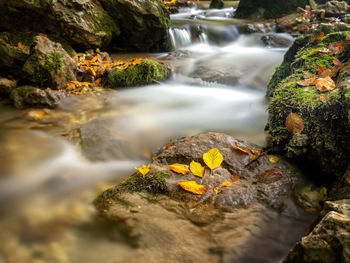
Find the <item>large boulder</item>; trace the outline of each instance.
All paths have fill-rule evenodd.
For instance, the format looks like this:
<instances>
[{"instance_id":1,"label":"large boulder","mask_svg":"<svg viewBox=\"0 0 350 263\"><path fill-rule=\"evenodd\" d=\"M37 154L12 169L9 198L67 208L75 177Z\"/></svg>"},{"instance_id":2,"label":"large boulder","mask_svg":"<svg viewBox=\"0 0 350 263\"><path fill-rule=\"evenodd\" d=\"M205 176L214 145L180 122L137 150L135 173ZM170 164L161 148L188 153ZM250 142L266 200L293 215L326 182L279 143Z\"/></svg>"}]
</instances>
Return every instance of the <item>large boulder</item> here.
<instances>
[{"instance_id":1,"label":"large boulder","mask_svg":"<svg viewBox=\"0 0 350 263\"><path fill-rule=\"evenodd\" d=\"M161 51L168 48L168 41L167 30L170 25L170 21L169 12L161 0L100 0L103 7L110 16L120 25L121 33L113 40L112 47L121 50Z\"/></svg>"},{"instance_id":2,"label":"large boulder","mask_svg":"<svg viewBox=\"0 0 350 263\"><path fill-rule=\"evenodd\" d=\"M346 49L338 55L322 54L316 51L326 49L332 43L344 41L349 32L338 32L328 34L321 40L314 40L316 35L297 38L286 54L283 63L277 68L268 85L267 95L272 98L268 107L269 117L268 129L275 150L286 154L290 157L294 157L317 167L325 174L334 179L343 175L346 169L350 155L350 131L349 127L350 99L350 70L345 67L334 79L337 87L333 90L325 93L318 90L315 85L303 86L296 83L319 72L319 65L329 69L333 68L335 59L339 59L344 64L350 62L349 57L350 47L345 41ZM286 117L292 112L297 114L303 119L304 127L301 133L290 134L286 126Z\"/></svg>"},{"instance_id":3,"label":"large boulder","mask_svg":"<svg viewBox=\"0 0 350 263\"><path fill-rule=\"evenodd\" d=\"M328 1L326 4L325 9L326 15L329 16L334 17L338 16L345 15L350 11L350 6L344 1Z\"/></svg>"},{"instance_id":4,"label":"large boulder","mask_svg":"<svg viewBox=\"0 0 350 263\"><path fill-rule=\"evenodd\" d=\"M25 79L30 82L40 86L47 86L56 89L64 89L68 82L76 80L75 76L76 66L76 61L63 49L61 44L51 41L47 36L35 36L33 46L31 49L30 56L23 66L22 71L25 75Z\"/></svg>"},{"instance_id":5,"label":"large boulder","mask_svg":"<svg viewBox=\"0 0 350 263\"><path fill-rule=\"evenodd\" d=\"M101 194L95 201L101 219L106 223L111 238L118 239L138 248L137 253L130 257L115 259L115 262L137 262L142 258L142 262L152 262L154 257L160 262L265 262L266 256L273 262L279 262L290 248L292 240L302 235L306 226L303 222L302 212L295 205L292 200L294 189L303 181L300 173L282 158L262 154L262 149L255 145L235 139L225 134L210 133L178 139L160 150L150 166L150 173L143 175L137 173ZM211 172L207 167L202 178L194 176L191 172L185 175L177 173L168 168L170 164L179 163L189 166L192 160L204 164L202 157L204 153L216 147L222 153L223 159L222 165ZM206 187L206 193L194 194L179 188L178 181L191 180ZM256 250L256 246L264 245L264 250ZM293 227L293 233L284 230ZM141 255L151 255L146 257Z\"/></svg>"},{"instance_id":6,"label":"large boulder","mask_svg":"<svg viewBox=\"0 0 350 263\"><path fill-rule=\"evenodd\" d=\"M283 15L291 13L297 10L298 7L304 7L310 2L307 0L291 0L282 2L278 0L243 0L245 1L240 1L235 15L236 18L275 18L283 16Z\"/></svg>"},{"instance_id":7,"label":"large boulder","mask_svg":"<svg viewBox=\"0 0 350 263\"><path fill-rule=\"evenodd\" d=\"M0 31L19 32L17 31L44 33L53 35L66 40L77 49L86 49L99 47L108 45L114 36L119 35L119 27L113 19L103 10L98 1L82 0L61 1L53 0L13 0L9 1L0 1Z\"/></svg>"}]
</instances>

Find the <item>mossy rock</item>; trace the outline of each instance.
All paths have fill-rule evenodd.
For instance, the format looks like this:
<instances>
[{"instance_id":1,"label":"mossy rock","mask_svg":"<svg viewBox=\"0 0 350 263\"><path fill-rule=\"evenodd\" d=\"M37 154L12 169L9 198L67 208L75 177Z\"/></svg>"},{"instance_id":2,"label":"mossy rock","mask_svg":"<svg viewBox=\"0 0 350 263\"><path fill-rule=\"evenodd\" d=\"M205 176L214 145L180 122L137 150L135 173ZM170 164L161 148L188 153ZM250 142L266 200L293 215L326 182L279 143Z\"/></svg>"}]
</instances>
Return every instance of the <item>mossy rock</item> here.
<instances>
[{"instance_id":1,"label":"mossy rock","mask_svg":"<svg viewBox=\"0 0 350 263\"><path fill-rule=\"evenodd\" d=\"M343 40L350 32L337 32L328 34L320 41L311 41L315 36L304 36L296 40L286 55L284 61L276 70L268 85L267 95L272 97L268 107L269 115L269 130L275 150L283 153L290 157L301 159L319 168L321 172L334 178L343 175L350 158L350 134L349 123L350 101L350 87L348 83L350 76L349 70L340 73L335 81L337 85L336 89L326 94L317 90L315 86L304 87L297 84L297 82L304 79L304 74L317 73L318 66L333 67L333 59L337 58L343 63L349 62L348 48L339 56L322 55L314 51L327 48L330 43ZM303 120L305 127L301 134L290 135L285 125L286 116L291 112L299 114Z\"/></svg>"},{"instance_id":2,"label":"mossy rock","mask_svg":"<svg viewBox=\"0 0 350 263\"><path fill-rule=\"evenodd\" d=\"M167 67L163 64L161 64L154 60L145 60L139 64L133 65L126 69L118 69L114 68L108 70L108 85L112 88L128 87L133 86L137 86L151 84L155 82L164 80L169 77L170 73Z\"/></svg>"}]
</instances>

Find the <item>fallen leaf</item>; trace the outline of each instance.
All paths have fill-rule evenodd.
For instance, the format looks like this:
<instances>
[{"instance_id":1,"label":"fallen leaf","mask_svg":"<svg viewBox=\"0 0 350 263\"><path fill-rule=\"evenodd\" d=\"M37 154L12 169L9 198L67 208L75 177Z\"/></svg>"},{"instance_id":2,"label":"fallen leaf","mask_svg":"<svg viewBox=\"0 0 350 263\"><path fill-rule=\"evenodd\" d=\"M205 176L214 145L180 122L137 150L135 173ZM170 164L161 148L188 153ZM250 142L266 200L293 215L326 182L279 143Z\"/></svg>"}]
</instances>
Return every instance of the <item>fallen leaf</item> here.
<instances>
[{"instance_id":1,"label":"fallen leaf","mask_svg":"<svg viewBox=\"0 0 350 263\"><path fill-rule=\"evenodd\" d=\"M236 173L232 175L231 174L230 178L232 182L235 182L239 180L239 175Z\"/></svg>"},{"instance_id":2,"label":"fallen leaf","mask_svg":"<svg viewBox=\"0 0 350 263\"><path fill-rule=\"evenodd\" d=\"M35 120L39 120L43 119L46 115L47 114L43 111L35 110L31 110L33 111L29 111L27 114L27 116L31 119Z\"/></svg>"},{"instance_id":3,"label":"fallen leaf","mask_svg":"<svg viewBox=\"0 0 350 263\"><path fill-rule=\"evenodd\" d=\"M48 38L48 35L43 33L39 33L38 35L42 37L44 37Z\"/></svg>"},{"instance_id":4,"label":"fallen leaf","mask_svg":"<svg viewBox=\"0 0 350 263\"><path fill-rule=\"evenodd\" d=\"M185 175L189 173L190 172L187 167L186 165L175 163L177 164L173 164L169 166L170 169L175 172L179 174L181 174Z\"/></svg>"},{"instance_id":5,"label":"fallen leaf","mask_svg":"<svg viewBox=\"0 0 350 263\"><path fill-rule=\"evenodd\" d=\"M154 161L158 159L160 157L156 156L153 156L152 159Z\"/></svg>"},{"instance_id":6,"label":"fallen leaf","mask_svg":"<svg viewBox=\"0 0 350 263\"><path fill-rule=\"evenodd\" d=\"M294 113L291 113L287 116L285 124L289 132L294 135L294 134L302 132L304 128L304 124L302 119L298 114Z\"/></svg>"},{"instance_id":7,"label":"fallen leaf","mask_svg":"<svg viewBox=\"0 0 350 263\"><path fill-rule=\"evenodd\" d=\"M342 53L345 50L346 44L347 46L346 42L342 41L337 41L339 42L331 43L330 43L328 47L329 53L329 55L338 55Z\"/></svg>"},{"instance_id":8,"label":"fallen leaf","mask_svg":"<svg viewBox=\"0 0 350 263\"><path fill-rule=\"evenodd\" d=\"M327 68L327 67L322 66L318 66L318 74L320 78L323 78L328 76L332 76L332 70ZM314 81L317 82L317 81L318 80Z\"/></svg>"},{"instance_id":9,"label":"fallen leaf","mask_svg":"<svg viewBox=\"0 0 350 263\"><path fill-rule=\"evenodd\" d=\"M172 143L172 139L170 139L168 143L166 145L166 149L169 149L172 145L173 141Z\"/></svg>"},{"instance_id":10,"label":"fallen leaf","mask_svg":"<svg viewBox=\"0 0 350 263\"><path fill-rule=\"evenodd\" d=\"M223 160L223 157L219 150L216 148L210 149L207 153L203 154L203 159L206 165L211 169L211 174L213 169L220 167L221 164Z\"/></svg>"},{"instance_id":11,"label":"fallen leaf","mask_svg":"<svg viewBox=\"0 0 350 263\"><path fill-rule=\"evenodd\" d=\"M202 178L204 175L205 167L204 167L199 163L195 161L192 161L190 164L190 169L193 175L197 176Z\"/></svg>"},{"instance_id":12,"label":"fallen leaf","mask_svg":"<svg viewBox=\"0 0 350 263\"><path fill-rule=\"evenodd\" d=\"M312 42L322 40L325 34L324 32L321 32L320 35L319 35L312 40Z\"/></svg>"},{"instance_id":13,"label":"fallen leaf","mask_svg":"<svg viewBox=\"0 0 350 263\"><path fill-rule=\"evenodd\" d=\"M220 194L218 193L222 192L222 190L220 186L215 186L213 189L215 193L216 194Z\"/></svg>"},{"instance_id":14,"label":"fallen leaf","mask_svg":"<svg viewBox=\"0 0 350 263\"><path fill-rule=\"evenodd\" d=\"M335 89L336 86L334 82L330 76L329 76L322 78L318 78L316 81L316 87L319 91L323 92L327 92Z\"/></svg>"},{"instance_id":15,"label":"fallen leaf","mask_svg":"<svg viewBox=\"0 0 350 263\"><path fill-rule=\"evenodd\" d=\"M238 150L249 155L249 161L250 163L255 160L259 157L260 157L262 153L261 150L253 149L246 149L239 146L238 146L237 142L234 142L234 145L236 148Z\"/></svg>"},{"instance_id":16,"label":"fallen leaf","mask_svg":"<svg viewBox=\"0 0 350 263\"><path fill-rule=\"evenodd\" d=\"M148 174L150 171L150 165L142 165L142 166L138 168L135 166L135 169L139 171L138 172L144 176Z\"/></svg>"},{"instance_id":17,"label":"fallen leaf","mask_svg":"<svg viewBox=\"0 0 350 263\"><path fill-rule=\"evenodd\" d=\"M95 7L95 5L93 1L91 0L90 0L90 4L94 7Z\"/></svg>"},{"instance_id":18,"label":"fallen leaf","mask_svg":"<svg viewBox=\"0 0 350 263\"><path fill-rule=\"evenodd\" d=\"M21 42L18 42L18 46L17 44L18 48L19 48L23 50L25 47Z\"/></svg>"},{"instance_id":19,"label":"fallen leaf","mask_svg":"<svg viewBox=\"0 0 350 263\"><path fill-rule=\"evenodd\" d=\"M263 183L267 183L265 184L272 183L281 179L283 175L283 171L276 169L268 169L258 177L258 182Z\"/></svg>"},{"instance_id":20,"label":"fallen leaf","mask_svg":"<svg viewBox=\"0 0 350 263\"><path fill-rule=\"evenodd\" d=\"M244 153L249 154L250 154L250 150L248 149L243 148L239 146L238 146L237 142L234 142L234 147L235 145L236 149Z\"/></svg>"},{"instance_id":21,"label":"fallen leaf","mask_svg":"<svg viewBox=\"0 0 350 263\"><path fill-rule=\"evenodd\" d=\"M224 187L228 187L232 186L232 182L226 181L222 183L223 188Z\"/></svg>"},{"instance_id":22,"label":"fallen leaf","mask_svg":"<svg viewBox=\"0 0 350 263\"><path fill-rule=\"evenodd\" d=\"M324 102L326 102L328 98L329 93L324 93L324 94L320 96L320 100Z\"/></svg>"},{"instance_id":23,"label":"fallen leaf","mask_svg":"<svg viewBox=\"0 0 350 263\"><path fill-rule=\"evenodd\" d=\"M306 79L302 81L298 81L297 84L301 86L311 86L315 85L316 81L317 78L315 74L314 73L311 77Z\"/></svg>"},{"instance_id":24,"label":"fallen leaf","mask_svg":"<svg viewBox=\"0 0 350 263\"><path fill-rule=\"evenodd\" d=\"M350 34L348 34L345 40L348 41L350 41Z\"/></svg>"},{"instance_id":25,"label":"fallen leaf","mask_svg":"<svg viewBox=\"0 0 350 263\"><path fill-rule=\"evenodd\" d=\"M338 59L334 59L333 62L333 64L337 66L340 65L341 65L341 63Z\"/></svg>"},{"instance_id":26,"label":"fallen leaf","mask_svg":"<svg viewBox=\"0 0 350 263\"><path fill-rule=\"evenodd\" d=\"M279 162L279 157L275 155L268 155L268 158L271 163L275 164Z\"/></svg>"},{"instance_id":27,"label":"fallen leaf","mask_svg":"<svg viewBox=\"0 0 350 263\"><path fill-rule=\"evenodd\" d=\"M206 192L208 190L202 185L197 184L195 181L181 181L177 183L179 184L178 185L185 190L194 194L196 194L200 195Z\"/></svg>"}]
</instances>

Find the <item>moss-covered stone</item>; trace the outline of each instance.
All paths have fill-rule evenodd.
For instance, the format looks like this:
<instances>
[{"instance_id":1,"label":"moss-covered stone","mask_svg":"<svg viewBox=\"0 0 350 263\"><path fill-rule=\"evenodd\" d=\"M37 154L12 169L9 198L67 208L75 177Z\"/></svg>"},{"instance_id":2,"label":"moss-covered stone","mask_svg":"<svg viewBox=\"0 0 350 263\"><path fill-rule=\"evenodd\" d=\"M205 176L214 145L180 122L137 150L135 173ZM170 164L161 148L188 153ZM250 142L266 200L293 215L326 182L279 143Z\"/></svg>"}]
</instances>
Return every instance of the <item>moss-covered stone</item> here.
<instances>
[{"instance_id":1,"label":"moss-covered stone","mask_svg":"<svg viewBox=\"0 0 350 263\"><path fill-rule=\"evenodd\" d=\"M49 71L53 73L57 74L62 71L64 65L63 64L62 54L55 52L51 52L48 56L48 57L43 66L45 68Z\"/></svg>"},{"instance_id":2,"label":"moss-covered stone","mask_svg":"<svg viewBox=\"0 0 350 263\"><path fill-rule=\"evenodd\" d=\"M166 79L170 75L169 71L165 65L161 64L154 60L146 60L141 63L136 65L131 66L125 70L115 68L108 70L108 85L112 88L126 87L144 85L150 84L156 81L161 81Z\"/></svg>"},{"instance_id":3,"label":"moss-covered stone","mask_svg":"<svg viewBox=\"0 0 350 263\"><path fill-rule=\"evenodd\" d=\"M271 135L275 150L285 153L287 156L299 158L309 162L320 168L321 171L330 176L340 176L344 173L350 157L350 134L349 123L350 101L350 87L348 83L350 76L349 70L340 73L335 81L337 85L336 89L325 94L317 90L315 86L304 87L297 84L297 82L304 79L304 74L315 74L318 70L318 66L333 67L333 59L338 58L344 63L349 62L349 57L342 55L337 56L323 55L313 51L327 48L330 43L343 40L350 32L335 32L327 35L320 41L312 41L313 37L302 37L294 42L304 43L293 51L294 55L285 60L277 69L270 81L267 92L268 96L272 97L268 108L269 114L269 131ZM301 134L291 135L286 128L285 123L286 117L290 112L297 113L302 117L305 127ZM305 42L306 38L310 40Z\"/></svg>"}]
</instances>

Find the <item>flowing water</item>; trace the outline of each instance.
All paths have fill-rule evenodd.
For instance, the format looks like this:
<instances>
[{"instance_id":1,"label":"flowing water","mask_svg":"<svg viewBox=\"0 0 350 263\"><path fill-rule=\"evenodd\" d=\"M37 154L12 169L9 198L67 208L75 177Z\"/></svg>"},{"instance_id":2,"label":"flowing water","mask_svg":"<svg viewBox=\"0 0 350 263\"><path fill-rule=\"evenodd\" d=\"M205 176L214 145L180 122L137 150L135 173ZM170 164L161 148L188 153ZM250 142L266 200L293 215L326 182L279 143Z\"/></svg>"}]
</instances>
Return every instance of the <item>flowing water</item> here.
<instances>
[{"instance_id":1,"label":"flowing water","mask_svg":"<svg viewBox=\"0 0 350 263\"><path fill-rule=\"evenodd\" d=\"M97 97L81 98L68 98L60 109L45 112L47 116L42 119L3 105L0 114L1 127L0 144L0 224L2 230L0 234L0 262L113 262L112 258L132 256L133 249L125 244L110 241L94 222L95 211L91 203L98 193L117 182L132 172L134 166L147 162L155 151L170 139L210 131L221 132L262 145L265 141L264 129L267 119L265 94L266 86L275 66L281 62L287 47L272 48L266 47L261 39L271 28L261 25L258 33L241 34L242 28L248 28L252 26L232 18L234 9L229 8L222 10L210 10L188 9L172 16L173 26L168 32L175 51L169 54L146 54L167 61L174 71L172 78L162 83L144 87L139 87L104 93ZM282 34L277 36L289 43L292 39L288 35ZM131 57L136 54L114 54L116 58ZM291 245L298 237L285 242Z\"/></svg>"}]
</instances>

